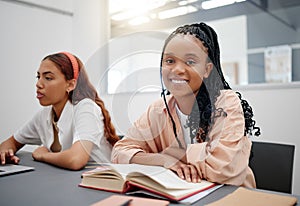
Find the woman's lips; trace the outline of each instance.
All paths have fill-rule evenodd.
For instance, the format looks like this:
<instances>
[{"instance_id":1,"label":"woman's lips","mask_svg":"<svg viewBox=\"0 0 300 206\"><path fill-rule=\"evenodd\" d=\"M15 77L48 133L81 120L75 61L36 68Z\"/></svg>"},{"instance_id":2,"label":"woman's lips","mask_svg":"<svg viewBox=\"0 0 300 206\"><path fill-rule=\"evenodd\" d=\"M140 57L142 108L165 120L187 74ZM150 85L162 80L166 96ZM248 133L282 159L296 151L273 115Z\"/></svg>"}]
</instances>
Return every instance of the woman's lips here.
<instances>
[{"instance_id":1,"label":"woman's lips","mask_svg":"<svg viewBox=\"0 0 300 206\"><path fill-rule=\"evenodd\" d=\"M37 96L35 96L39 99L40 99L45 96L43 95L45 94L43 94L39 92L37 92Z\"/></svg>"}]
</instances>

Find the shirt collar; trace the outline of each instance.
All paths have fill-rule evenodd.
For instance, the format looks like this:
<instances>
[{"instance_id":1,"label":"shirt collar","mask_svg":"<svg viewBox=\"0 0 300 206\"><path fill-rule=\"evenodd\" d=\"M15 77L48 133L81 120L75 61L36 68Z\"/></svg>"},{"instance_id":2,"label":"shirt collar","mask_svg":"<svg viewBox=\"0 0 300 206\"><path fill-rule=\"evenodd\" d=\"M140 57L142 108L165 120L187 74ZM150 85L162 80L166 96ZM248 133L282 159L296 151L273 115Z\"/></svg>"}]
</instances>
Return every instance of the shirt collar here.
<instances>
[{"instance_id":1,"label":"shirt collar","mask_svg":"<svg viewBox=\"0 0 300 206\"><path fill-rule=\"evenodd\" d=\"M70 116L73 116L74 111L74 105L69 101L67 101L64 107L60 117L58 121L57 122L57 127L61 130L63 128L65 128L65 125L70 124L70 120L74 119ZM49 113L47 119L48 124L52 124L53 115L52 111L52 107L49 107Z\"/></svg>"},{"instance_id":2,"label":"shirt collar","mask_svg":"<svg viewBox=\"0 0 300 206\"><path fill-rule=\"evenodd\" d=\"M175 97L171 94L166 96L166 101L169 108L171 110L175 109L176 102ZM166 104L164 104L163 109L166 110L167 110Z\"/></svg>"}]
</instances>

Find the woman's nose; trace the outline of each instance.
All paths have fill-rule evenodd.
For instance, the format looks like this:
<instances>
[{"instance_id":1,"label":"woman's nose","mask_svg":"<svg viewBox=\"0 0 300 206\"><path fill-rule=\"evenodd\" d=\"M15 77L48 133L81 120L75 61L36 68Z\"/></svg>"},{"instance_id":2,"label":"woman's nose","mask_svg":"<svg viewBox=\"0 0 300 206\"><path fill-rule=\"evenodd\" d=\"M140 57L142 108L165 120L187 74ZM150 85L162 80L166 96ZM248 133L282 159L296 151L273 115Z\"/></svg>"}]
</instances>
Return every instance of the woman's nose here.
<instances>
[{"instance_id":1,"label":"woman's nose","mask_svg":"<svg viewBox=\"0 0 300 206\"><path fill-rule=\"evenodd\" d=\"M186 69L186 67L185 69L186 65L185 63L181 61L177 61L173 66L173 67L172 71L177 74L182 73L184 73Z\"/></svg>"},{"instance_id":2,"label":"woman's nose","mask_svg":"<svg viewBox=\"0 0 300 206\"><path fill-rule=\"evenodd\" d=\"M38 79L36 83L36 87L38 88L42 88L42 84L41 79Z\"/></svg>"}]
</instances>

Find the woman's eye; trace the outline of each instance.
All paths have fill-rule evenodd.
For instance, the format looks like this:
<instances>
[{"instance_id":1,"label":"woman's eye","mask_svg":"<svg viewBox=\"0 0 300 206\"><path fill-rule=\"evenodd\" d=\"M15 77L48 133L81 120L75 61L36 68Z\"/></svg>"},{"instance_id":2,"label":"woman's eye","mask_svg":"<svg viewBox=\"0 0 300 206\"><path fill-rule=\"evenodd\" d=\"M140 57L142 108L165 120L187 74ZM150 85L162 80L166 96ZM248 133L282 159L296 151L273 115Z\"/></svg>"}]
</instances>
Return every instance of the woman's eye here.
<instances>
[{"instance_id":1,"label":"woman's eye","mask_svg":"<svg viewBox=\"0 0 300 206\"><path fill-rule=\"evenodd\" d=\"M50 77L45 77L45 79L49 81L53 79Z\"/></svg>"},{"instance_id":2,"label":"woman's eye","mask_svg":"<svg viewBox=\"0 0 300 206\"><path fill-rule=\"evenodd\" d=\"M164 61L168 64L170 64L174 63L174 60L172 59L167 59Z\"/></svg>"},{"instance_id":3,"label":"woman's eye","mask_svg":"<svg viewBox=\"0 0 300 206\"><path fill-rule=\"evenodd\" d=\"M185 62L187 63L185 64L190 65L194 65L196 62L192 60L189 60Z\"/></svg>"}]
</instances>

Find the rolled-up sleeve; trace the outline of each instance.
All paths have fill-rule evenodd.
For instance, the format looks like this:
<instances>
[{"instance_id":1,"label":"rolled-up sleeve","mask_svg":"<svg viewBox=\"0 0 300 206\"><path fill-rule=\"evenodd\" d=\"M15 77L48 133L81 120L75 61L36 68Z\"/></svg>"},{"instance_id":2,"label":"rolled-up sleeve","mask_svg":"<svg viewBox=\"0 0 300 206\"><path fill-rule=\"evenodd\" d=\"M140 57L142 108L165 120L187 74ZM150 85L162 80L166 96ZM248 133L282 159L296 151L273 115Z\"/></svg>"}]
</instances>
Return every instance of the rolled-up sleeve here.
<instances>
[{"instance_id":1,"label":"rolled-up sleeve","mask_svg":"<svg viewBox=\"0 0 300 206\"><path fill-rule=\"evenodd\" d=\"M112 152L111 161L115 163L130 163L131 158L137 153L140 152L150 152L149 144L152 144L152 146L155 146L154 142L153 144L154 135L152 134L153 128L151 128L151 118L150 112L151 114L152 107L150 106L147 110L134 124L127 132L127 133L123 138L123 139L118 141L114 146Z\"/></svg>"},{"instance_id":2,"label":"rolled-up sleeve","mask_svg":"<svg viewBox=\"0 0 300 206\"><path fill-rule=\"evenodd\" d=\"M34 115L32 119L27 122L18 130L14 133L14 138L19 142L22 144L42 145L42 138L45 138L47 135L47 130L45 129L40 129L40 127L42 127L48 123L43 119L46 119L47 117L48 112L48 108L38 112Z\"/></svg>"},{"instance_id":3,"label":"rolled-up sleeve","mask_svg":"<svg viewBox=\"0 0 300 206\"><path fill-rule=\"evenodd\" d=\"M187 152L187 158L188 162L196 166L202 176L209 181L216 182L223 184L228 184L245 186L250 187L255 187L255 182L253 174L248 165L249 158L251 147L251 142L249 138L244 135L244 127L245 127L243 111L238 97L235 92L229 90L224 92L219 97L216 103L216 108L223 108L227 115L215 118L215 122L212 127L208 135L210 139L208 142L188 145Z\"/></svg>"},{"instance_id":4,"label":"rolled-up sleeve","mask_svg":"<svg viewBox=\"0 0 300 206\"><path fill-rule=\"evenodd\" d=\"M137 120L127 132L124 137L115 144L112 151L111 161L115 163L130 163L130 161L135 154L139 152L150 153L159 153L165 148L170 145L170 141L174 141L171 135L165 135L170 133L172 131L168 121L168 118L163 108L164 104L160 99L149 106L145 113Z\"/></svg>"}]
</instances>

